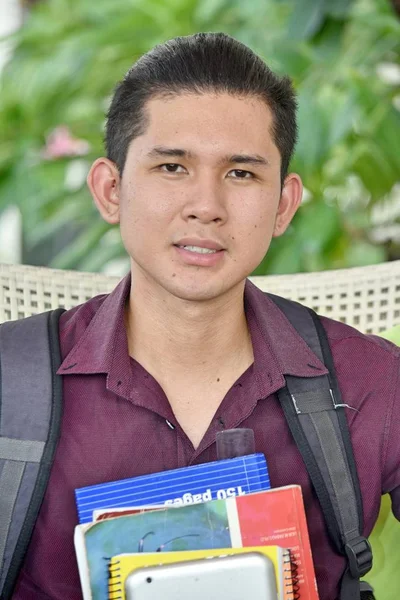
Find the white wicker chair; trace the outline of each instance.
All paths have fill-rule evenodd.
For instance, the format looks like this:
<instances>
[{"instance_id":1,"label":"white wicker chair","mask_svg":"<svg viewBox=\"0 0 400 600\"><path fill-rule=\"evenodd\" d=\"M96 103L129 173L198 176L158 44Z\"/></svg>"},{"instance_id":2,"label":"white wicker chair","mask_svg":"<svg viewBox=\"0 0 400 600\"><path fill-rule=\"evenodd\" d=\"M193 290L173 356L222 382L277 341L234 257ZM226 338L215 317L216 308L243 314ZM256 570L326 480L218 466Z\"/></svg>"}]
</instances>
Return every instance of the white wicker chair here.
<instances>
[{"instance_id":1,"label":"white wicker chair","mask_svg":"<svg viewBox=\"0 0 400 600\"><path fill-rule=\"evenodd\" d=\"M378 333L400 323L400 260L393 262L364 267L303 274L256 277L251 279L260 288L298 301L315 309L318 313L347 323L366 333ZM98 274L59 270L32 266L0 264L0 322L16 319L61 306L69 309L95 295L108 292L117 284L119 278Z\"/></svg>"}]
</instances>

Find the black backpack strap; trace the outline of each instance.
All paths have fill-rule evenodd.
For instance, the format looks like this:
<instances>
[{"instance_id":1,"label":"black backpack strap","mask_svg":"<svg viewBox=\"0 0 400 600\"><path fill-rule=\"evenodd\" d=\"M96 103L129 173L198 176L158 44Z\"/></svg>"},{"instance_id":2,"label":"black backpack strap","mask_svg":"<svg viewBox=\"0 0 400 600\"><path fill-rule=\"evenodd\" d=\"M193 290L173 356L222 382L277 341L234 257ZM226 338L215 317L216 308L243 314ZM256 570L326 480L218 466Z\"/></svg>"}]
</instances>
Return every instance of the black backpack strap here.
<instances>
[{"instance_id":1,"label":"black backpack strap","mask_svg":"<svg viewBox=\"0 0 400 600\"><path fill-rule=\"evenodd\" d=\"M61 361L59 343L59 318L64 309L57 310L33 316L22 320L3 323L0 327L0 594L1 600L7 600L11 597L33 530L46 488L59 435L62 415L62 379L56 373Z\"/></svg>"},{"instance_id":2,"label":"black backpack strap","mask_svg":"<svg viewBox=\"0 0 400 600\"><path fill-rule=\"evenodd\" d=\"M311 349L327 367L329 374L311 378L305 378L286 376L286 387L277 393L292 434L304 461L316 494L319 500L329 534L337 552L347 557L347 567L341 582L340 600L360 600L360 577L364 576L372 567L372 554L369 542L362 534L363 528L363 513L361 493L347 420L338 385L329 344L325 331L320 320L314 311L294 302L268 294Z\"/></svg>"}]
</instances>

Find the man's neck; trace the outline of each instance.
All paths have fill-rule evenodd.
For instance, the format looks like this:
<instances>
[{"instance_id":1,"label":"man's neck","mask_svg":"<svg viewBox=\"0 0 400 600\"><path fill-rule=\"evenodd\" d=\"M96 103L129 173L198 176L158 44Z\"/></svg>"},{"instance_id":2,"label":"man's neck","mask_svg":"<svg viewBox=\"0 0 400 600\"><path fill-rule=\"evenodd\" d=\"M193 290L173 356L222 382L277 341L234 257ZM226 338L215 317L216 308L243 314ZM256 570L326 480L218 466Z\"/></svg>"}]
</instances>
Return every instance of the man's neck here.
<instances>
[{"instance_id":1,"label":"man's neck","mask_svg":"<svg viewBox=\"0 0 400 600\"><path fill-rule=\"evenodd\" d=\"M160 381L175 374L188 375L195 379L201 376L212 379L219 372L226 369L239 371L249 366L253 359L251 341L247 325L243 301L244 283L224 296L208 301L194 302L160 294L132 287L126 314L126 319L129 353Z\"/></svg>"}]
</instances>

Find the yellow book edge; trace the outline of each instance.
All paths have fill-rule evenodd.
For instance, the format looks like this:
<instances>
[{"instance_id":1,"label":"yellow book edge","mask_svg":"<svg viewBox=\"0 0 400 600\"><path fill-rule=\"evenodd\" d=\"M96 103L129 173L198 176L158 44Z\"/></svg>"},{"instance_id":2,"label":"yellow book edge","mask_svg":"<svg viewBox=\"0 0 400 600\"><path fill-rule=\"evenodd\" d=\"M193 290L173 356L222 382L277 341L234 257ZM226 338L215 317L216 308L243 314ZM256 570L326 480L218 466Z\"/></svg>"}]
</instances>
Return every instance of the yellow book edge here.
<instances>
[{"instance_id":1,"label":"yellow book edge","mask_svg":"<svg viewBox=\"0 0 400 600\"><path fill-rule=\"evenodd\" d=\"M279 600L294 600L290 552L277 546L254 546L256 547L212 549L185 551L119 554L110 559L109 568L109 600L126 600L125 591L125 582L129 574L136 569L143 567L156 566L162 564L169 564L184 561L241 554L248 552L260 552L269 558L274 565L277 582Z\"/></svg>"}]
</instances>

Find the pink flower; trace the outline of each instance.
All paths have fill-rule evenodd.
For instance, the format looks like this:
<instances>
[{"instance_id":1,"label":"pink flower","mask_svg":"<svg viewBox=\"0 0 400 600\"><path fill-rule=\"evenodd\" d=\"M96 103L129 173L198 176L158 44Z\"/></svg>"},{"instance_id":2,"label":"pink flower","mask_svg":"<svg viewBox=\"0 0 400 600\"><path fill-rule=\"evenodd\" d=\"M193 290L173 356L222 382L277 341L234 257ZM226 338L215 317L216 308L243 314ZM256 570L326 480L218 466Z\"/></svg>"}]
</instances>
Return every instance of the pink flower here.
<instances>
[{"instance_id":1,"label":"pink flower","mask_svg":"<svg viewBox=\"0 0 400 600\"><path fill-rule=\"evenodd\" d=\"M46 159L50 160L62 157L66 157L81 156L85 155L89 152L90 146L86 140L75 138L72 136L68 127L62 125L55 128L48 136L46 141L46 145L42 152L42 156Z\"/></svg>"}]
</instances>

